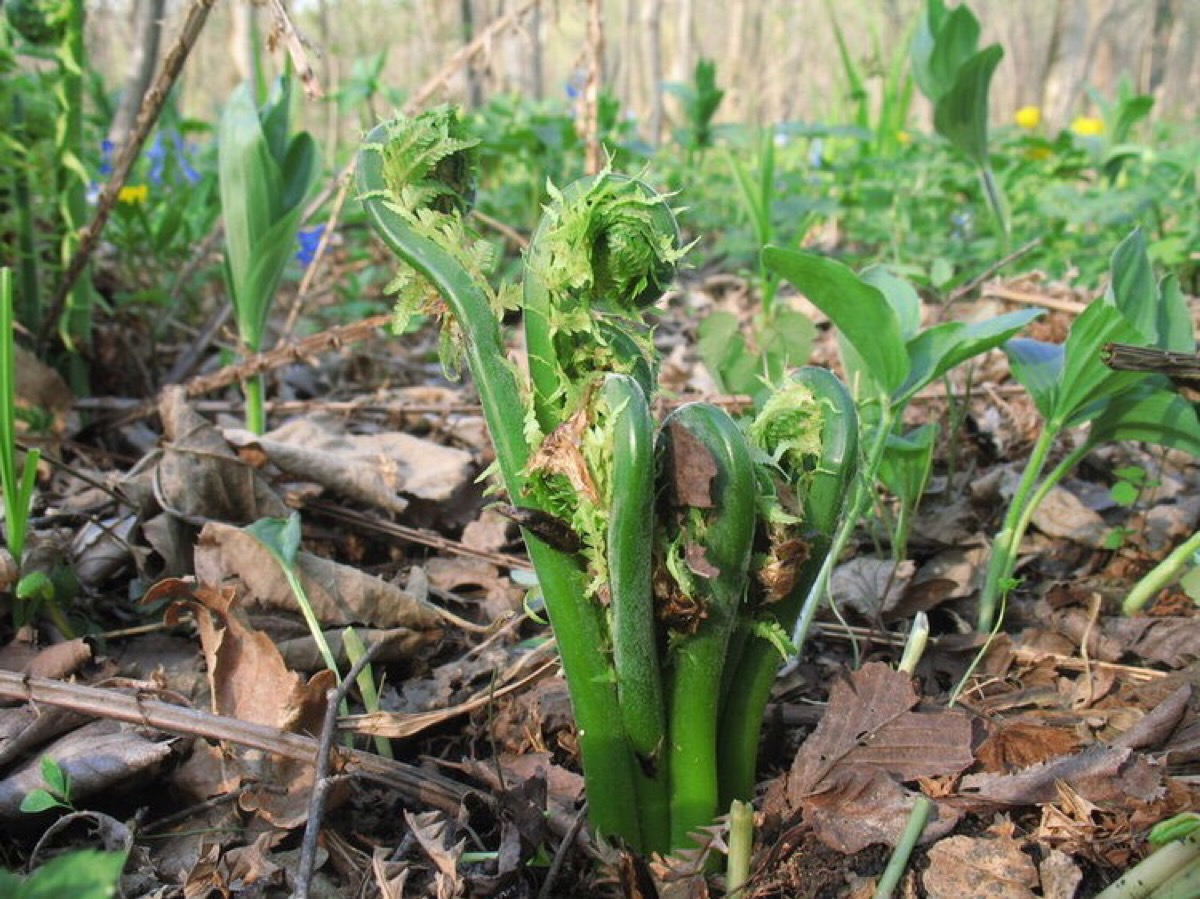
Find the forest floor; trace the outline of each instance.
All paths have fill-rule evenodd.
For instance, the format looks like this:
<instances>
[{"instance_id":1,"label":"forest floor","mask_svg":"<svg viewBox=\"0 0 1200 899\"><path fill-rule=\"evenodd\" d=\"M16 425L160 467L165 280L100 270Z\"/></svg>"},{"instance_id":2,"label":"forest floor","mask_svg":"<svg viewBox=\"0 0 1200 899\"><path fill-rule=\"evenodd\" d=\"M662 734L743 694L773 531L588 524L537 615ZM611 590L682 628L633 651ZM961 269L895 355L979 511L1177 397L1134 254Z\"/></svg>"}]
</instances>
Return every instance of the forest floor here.
<instances>
[{"instance_id":1,"label":"forest floor","mask_svg":"<svg viewBox=\"0 0 1200 899\"><path fill-rule=\"evenodd\" d=\"M287 896L313 859L309 896L722 896L721 865L696 854L643 860L588 836L571 712L548 629L527 600L530 570L515 525L498 513L478 480L492 456L472 390L441 377L431 330L399 339L379 331L270 371L271 431L259 438L242 429L235 394L190 398L181 388L162 393L150 415L116 402L148 377L139 335L124 322L97 330L95 398L78 404L50 372L22 363L21 394L56 417L34 522L36 566L80 582L69 620L88 633L73 640L60 628L18 629L0 652L0 867L23 869L70 847L131 848L122 887L125 897ZM1200 806L1200 630L1196 603L1174 587L1137 618L1120 615L1119 602L1140 576L1197 528L1200 474L1192 458L1124 443L1100 448L1044 503L1022 548L1019 578L998 633L989 642L972 630L980 570L1041 422L997 352L945 389L919 397L906 423L942 422L937 464L902 561L891 560L884 500L832 579L840 619L823 613L797 661L782 673L765 721L752 881L745 897L870 897L918 792L936 807L900 887L903 896L1090 897L1147 853L1146 829L1165 817ZM313 777L330 680L278 559L290 553L286 534L271 548L244 526L301 512L300 580L335 653L344 658L349 624L370 651L381 711L366 713L355 691L334 743L332 779ZM715 389L694 356L695 324L714 306L750 315L750 290L739 277L694 274L668 301L657 335L668 396L713 395ZM985 284L979 298L948 310L954 317L990 316L1024 302L1050 307L1030 336L1061 341L1078 305L1092 296L1033 276ZM45 755L71 776L67 808L22 813L21 799L43 783ZM919 610L930 616L932 638L913 679L894 673L909 622ZM914 747L883 725L906 715L927 741ZM821 330L815 361L836 364L833 332ZM814 756L834 765L816 790ZM714 827L708 854L720 854L726 831ZM319 823L320 842L305 844L307 822ZM920 777L905 773L909 757L921 757Z\"/></svg>"}]
</instances>

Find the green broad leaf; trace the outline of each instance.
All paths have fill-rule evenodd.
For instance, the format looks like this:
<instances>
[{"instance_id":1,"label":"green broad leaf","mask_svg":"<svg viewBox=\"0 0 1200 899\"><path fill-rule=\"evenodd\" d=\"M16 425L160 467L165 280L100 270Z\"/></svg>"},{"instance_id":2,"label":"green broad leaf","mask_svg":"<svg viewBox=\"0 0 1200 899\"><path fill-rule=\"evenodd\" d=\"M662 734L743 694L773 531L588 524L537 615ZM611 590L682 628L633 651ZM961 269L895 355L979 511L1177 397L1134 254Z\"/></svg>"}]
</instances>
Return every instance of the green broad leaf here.
<instances>
[{"instance_id":1,"label":"green broad leaf","mask_svg":"<svg viewBox=\"0 0 1200 899\"><path fill-rule=\"evenodd\" d=\"M59 797L66 798L70 795L70 777L54 758L48 756L42 756L40 760L40 768L43 779L51 793Z\"/></svg>"},{"instance_id":2,"label":"green broad leaf","mask_svg":"<svg viewBox=\"0 0 1200 899\"><path fill-rule=\"evenodd\" d=\"M36 788L26 794L19 806L21 813L36 814L55 808L65 807L63 802L46 789Z\"/></svg>"},{"instance_id":3,"label":"green broad leaf","mask_svg":"<svg viewBox=\"0 0 1200 899\"><path fill-rule=\"evenodd\" d=\"M932 470L933 455L939 431L937 423L931 422L917 428L903 436L890 434L879 471L879 479L895 497L908 506L915 506L923 494Z\"/></svg>"},{"instance_id":4,"label":"green broad leaf","mask_svg":"<svg viewBox=\"0 0 1200 899\"><path fill-rule=\"evenodd\" d=\"M1110 263L1111 278L1106 297L1142 336L1139 344L1159 345L1159 303L1158 292L1146 245L1144 234L1139 227L1122 241L1113 252Z\"/></svg>"},{"instance_id":5,"label":"green broad leaf","mask_svg":"<svg viewBox=\"0 0 1200 899\"><path fill-rule=\"evenodd\" d=\"M48 574L42 571L33 571L22 576L16 587L16 595L20 600L32 602L49 602L54 600L56 592L54 583Z\"/></svg>"},{"instance_id":6,"label":"green broad leaf","mask_svg":"<svg viewBox=\"0 0 1200 899\"><path fill-rule=\"evenodd\" d=\"M938 101L952 91L960 79L963 68L976 53L981 31L979 21L966 5L959 5L943 15L936 32L934 47L929 59L929 67L934 91L926 94L931 100Z\"/></svg>"},{"instance_id":7,"label":"green broad leaf","mask_svg":"<svg viewBox=\"0 0 1200 899\"><path fill-rule=\"evenodd\" d=\"M939 32L946 16L946 12L943 0L928 0L925 11L917 17L917 24L910 46L910 60L913 77L922 93L929 99L934 100L944 92L942 86L934 74L931 63Z\"/></svg>"},{"instance_id":8,"label":"green broad leaf","mask_svg":"<svg viewBox=\"0 0 1200 899\"><path fill-rule=\"evenodd\" d=\"M55 857L24 878L0 869L0 895L16 899L105 899L116 896L121 874L127 859L126 853L91 850L78 850Z\"/></svg>"},{"instance_id":9,"label":"green broad leaf","mask_svg":"<svg viewBox=\"0 0 1200 899\"><path fill-rule=\"evenodd\" d=\"M244 85L235 90L223 113L219 129L219 186L226 238L226 255L228 262L229 286L235 305L255 302L248 275L254 264L256 248L277 217L278 202L282 194L282 175L269 151L248 89Z\"/></svg>"},{"instance_id":10,"label":"green broad leaf","mask_svg":"<svg viewBox=\"0 0 1200 899\"><path fill-rule=\"evenodd\" d=\"M308 132L303 132L293 137L282 167L284 182L284 189L281 200L281 209L291 210L300 205L310 193L319 171L320 163L320 155L316 142Z\"/></svg>"},{"instance_id":11,"label":"green broad leaf","mask_svg":"<svg viewBox=\"0 0 1200 899\"><path fill-rule=\"evenodd\" d=\"M745 355L745 342L740 332L736 316L730 312L718 311L709 314L698 326L697 352L708 370L723 391L737 392L728 381L729 373Z\"/></svg>"},{"instance_id":12,"label":"green broad leaf","mask_svg":"<svg viewBox=\"0 0 1200 899\"><path fill-rule=\"evenodd\" d=\"M1063 368L1064 356L1063 346L1027 338L1013 338L1003 345L1013 376L1029 393L1043 419L1049 420L1053 414L1056 389Z\"/></svg>"},{"instance_id":13,"label":"green broad leaf","mask_svg":"<svg viewBox=\"0 0 1200 899\"><path fill-rule=\"evenodd\" d=\"M880 290L864 281L842 263L810 253L769 246L763 249L762 258L765 267L788 281L827 315L859 356L868 375L889 395L901 385L908 373L909 363L896 312Z\"/></svg>"},{"instance_id":14,"label":"green broad leaf","mask_svg":"<svg viewBox=\"0 0 1200 899\"><path fill-rule=\"evenodd\" d=\"M1120 105L1116 120L1112 127L1111 141L1119 144L1127 141L1130 133L1134 126L1149 115L1155 104L1154 97L1147 95L1138 95L1123 101Z\"/></svg>"},{"instance_id":15,"label":"green broad leaf","mask_svg":"<svg viewBox=\"0 0 1200 899\"><path fill-rule=\"evenodd\" d=\"M1047 420L1060 426L1075 426L1086 422L1102 412L1104 402L1146 377L1142 373L1112 371L1101 361L1101 349L1109 342L1137 343L1139 335L1116 307L1101 301L1094 301L1075 319L1064 347L1063 371L1054 397L1054 414Z\"/></svg>"},{"instance_id":16,"label":"green broad leaf","mask_svg":"<svg viewBox=\"0 0 1200 899\"><path fill-rule=\"evenodd\" d=\"M893 399L905 402L930 383L963 362L1002 345L1042 313L1038 310L1021 310L967 325L959 322L950 322L930 328L908 341L907 350L910 360L910 373Z\"/></svg>"},{"instance_id":17,"label":"green broad leaf","mask_svg":"<svg viewBox=\"0 0 1200 899\"><path fill-rule=\"evenodd\" d=\"M1179 582L1180 586L1188 597L1196 604L1200 607L1200 565L1191 569L1181 577Z\"/></svg>"},{"instance_id":18,"label":"green broad leaf","mask_svg":"<svg viewBox=\"0 0 1200 899\"><path fill-rule=\"evenodd\" d=\"M1147 385L1144 389L1140 386L1110 400L1102 413L1090 424L1088 443L1096 445L1121 440L1139 441L1182 451L1200 457L1200 420L1193 405L1170 389Z\"/></svg>"},{"instance_id":19,"label":"green broad leaf","mask_svg":"<svg viewBox=\"0 0 1200 899\"><path fill-rule=\"evenodd\" d=\"M988 164L988 100L991 78L1004 53L1000 45L991 45L968 59L958 70L952 87L936 101L934 116L935 128L957 149L982 168Z\"/></svg>"},{"instance_id":20,"label":"green broad leaf","mask_svg":"<svg viewBox=\"0 0 1200 899\"><path fill-rule=\"evenodd\" d=\"M288 570L295 571L301 536L300 519L299 513L294 513L287 518L263 518L246 527L245 531L260 541L277 560Z\"/></svg>"},{"instance_id":21,"label":"green broad leaf","mask_svg":"<svg viewBox=\"0 0 1200 899\"><path fill-rule=\"evenodd\" d=\"M1160 281L1159 288L1158 344L1162 348L1176 352L1191 353L1195 352L1196 346L1195 332L1187 300L1182 293L1178 279L1174 274L1169 274Z\"/></svg>"},{"instance_id":22,"label":"green broad leaf","mask_svg":"<svg viewBox=\"0 0 1200 899\"><path fill-rule=\"evenodd\" d=\"M256 114L260 121L262 133L271 156L281 168L289 147L288 139L291 105L291 78L281 76L272 83L266 103Z\"/></svg>"},{"instance_id":23,"label":"green broad leaf","mask_svg":"<svg viewBox=\"0 0 1200 899\"><path fill-rule=\"evenodd\" d=\"M871 266L861 272L860 278L880 290L896 314L901 336L906 341L910 340L919 332L921 325L922 304L918 293L910 283L883 266Z\"/></svg>"}]
</instances>

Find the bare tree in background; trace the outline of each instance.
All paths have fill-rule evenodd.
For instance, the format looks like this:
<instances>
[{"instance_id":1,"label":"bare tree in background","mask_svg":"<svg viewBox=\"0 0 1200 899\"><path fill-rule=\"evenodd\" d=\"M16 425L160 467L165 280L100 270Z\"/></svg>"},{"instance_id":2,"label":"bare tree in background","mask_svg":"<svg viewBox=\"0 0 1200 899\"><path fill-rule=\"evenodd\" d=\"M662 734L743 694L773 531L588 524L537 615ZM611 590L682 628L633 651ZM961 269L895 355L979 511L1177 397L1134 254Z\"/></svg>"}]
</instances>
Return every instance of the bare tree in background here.
<instances>
[{"instance_id":1,"label":"bare tree in background","mask_svg":"<svg viewBox=\"0 0 1200 899\"><path fill-rule=\"evenodd\" d=\"M165 0L136 0L135 5L134 41L129 61L128 73L118 106L106 136L115 148L119 148L125 141L134 124L144 96L149 87L158 62L160 43L165 5Z\"/></svg>"},{"instance_id":2,"label":"bare tree in background","mask_svg":"<svg viewBox=\"0 0 1200 899\"><path fill-rule=\"evenodd\" d=\"M483 92L481 76L475 64L471 62L466 65L464 70L467 81L467 97L466 102L469 109L476 109L483 105ZM475 16L472 0L460 0L460 32L462 46L468 46L475 37Z\"/></svg>"},{"instance_id":3,"label":"bare tree in background","mask_svg":"<svg viewBox=\"0 0 1200 899\"><path fill-rule=\"evenodd\" d=\"M656 146L661 142L664 116L662 43L661 36L662 0L649 0L644 7L643 16L643 36L648 74L649 109L647 125L651 144Z\"/></svg>"}]
</instances>

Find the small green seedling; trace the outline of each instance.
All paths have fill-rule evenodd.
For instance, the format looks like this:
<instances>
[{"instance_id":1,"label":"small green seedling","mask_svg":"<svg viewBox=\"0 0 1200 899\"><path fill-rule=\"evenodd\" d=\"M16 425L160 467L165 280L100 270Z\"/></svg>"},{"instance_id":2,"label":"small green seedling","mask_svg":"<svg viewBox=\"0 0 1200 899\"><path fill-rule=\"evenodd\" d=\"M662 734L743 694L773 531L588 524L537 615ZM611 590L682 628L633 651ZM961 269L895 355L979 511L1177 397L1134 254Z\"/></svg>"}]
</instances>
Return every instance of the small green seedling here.
<instances>
[{"instance_id":1,"label":"small green seedling","mask_svg":"<svg viewBox=\"0 0 1200 899\"><path fill-rule=\"evenodd\" d=\"M1018 548L1039 503L1078 462L1103 443L1119 440L1144 441L1200 455L1200 425L1193 405L1178 395L1162 377L1108 369L1102 360L1103 346L1113 342L1149 346L1189 353L1195 349L1193 327L1185 300L1173 275L1156 284L1141 231L1135 231L1112 253L1110 286L1103 297L1092 302L1073 324L1063 346L1021 338L1004 345L1014 376L1027 389L1043 421L1000 531L993 542L992 555L980 599L978 630L991 630L997 604L1015 570ZM1046 473L1051 450L1064 431L1087 424L1087 437ZM1144 581L1125 603L1127 610L1143 602L1150 585Z\"/></svg>"},{"instance_id":2,"label":"small green seedling","mask_svg":"<svg viewBox=\"0 0 1200 899\"><path fill-rule=\"evenodd\" d=\"M269 312L285 267L294 254L296 238L305 202L319 171L319 156L316 143L307 132L289 135L290 81L282 78L274 84L265 107L256 108L248 85L237 87L223 111L219 133L219 185L225 232L225 269L227 285L233 300L238 331L244 348L251 353L261 350ZM247 428L261 434L265 427L263 381L258 375L245 383Z\"/></svg>"},{"instance_id":3,"label":"small green seedling","mask_svg":"<svg viewBox=\"0 0 1200 899\"><path fill-rule=\"evenodd\" d=\"M38 813L56 808L67 810L74 810L72 799L72 783L69 775L51 756L43 756L40 760L40 765L44 788L35 788L25 795L20 805L21 812Z\"/></svg>"}]
</instances>

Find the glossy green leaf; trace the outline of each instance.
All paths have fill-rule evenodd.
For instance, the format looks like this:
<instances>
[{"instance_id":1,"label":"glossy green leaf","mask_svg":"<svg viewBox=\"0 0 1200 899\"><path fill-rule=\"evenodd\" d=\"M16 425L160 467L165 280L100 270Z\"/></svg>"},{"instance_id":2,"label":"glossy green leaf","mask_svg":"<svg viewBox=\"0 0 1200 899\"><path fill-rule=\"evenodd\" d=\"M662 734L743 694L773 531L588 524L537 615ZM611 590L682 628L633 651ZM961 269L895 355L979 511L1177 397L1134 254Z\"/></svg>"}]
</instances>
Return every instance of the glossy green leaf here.
<instances>
[{"instance_id":1,"label":"glossy green leaf","mask_svg":"<svg viewBox=\"0 0 1200 899\"><path fill-rule=\"evenodd\" d=\"M998 45L991 45L968 59L959 69L951 89L938 99L935 106L934 121L936 130L950 141L952 145L980 167L988 165L988 98L991 78L1003 55L1003 49Z\"/></svg>"},{"instance_id":2,"label":"glossy green leaf","mask_svg":"<svg viewBox=\"0 0 1200 899\"><path fill-rule=\"evenodd\" d=\"M1152 268L1147 253L1144 234L1139 227L1122 241L1113 252L1110 263L1111 279L1106 296L1143 337L1136 343L1158 345L1159 332L1158 319L1159 310L1158 293Z\"/></svg>"},{"instance_id":3,"label":"glossy green leaf","mask_svg":"<svg viewBox=\"0 0 1200 899\"><path fill-rule=\"evenodd\" d=\"M1026 338L1013 338L1003 345L1008 358L1012 374L1029 393L1038 411L1045 420L1053 415L1056 388L1063 368L1064 354L1062 345Z\"/></svg>"},{"instance_id":4,"label":"glossy green leaf","mask_svg":"<svg viewBox=\"0 0 1200 899\"><path fill-rule=\"evenodd\" d=\"M938 101L953 91L959 80L962 69L976 53L981 30L979 21L966 5L960 5L944 14L935 34L934 46L928 64L933 90L926 93L931 100Z\"/></svg>"},{"instance_id":5,"label":"glossy green leaf","mask_svg":"<svg viewBox=\"0 0 1200 899\"><path fill-rule=\"evenodd\" d=\"M908 373L909 363L896 312L879 289L864 281L846 266L836 261L810 253L769 246L763 250L762 259L766 267L788 281L827 315L859 355L867 372L883 391L890 394L903 383Z\"/></svg>"},{"instance_id":6,"label":"glossy green leaf","mask_svg":"<svg viewBox=\"0 0 1200 899\"><path fill-rule=\"evenodd\" d=\"M1042 313L1037 310L1021 310L975 323L949 322L929 328L909 341L906 348L912 365L908 377L896 394L897 401L906 401L930 383L963 362L1002 345Z\"/></svg>"},{"instance_id":7,"label":"glossy green leaf","mask_svg":"<svg viewBox=\"0 0 1200 899\"><path fill-rule=\"evenodd\" d=\"M910 340L919 332L921 325L922 303L919 295L911 283L896 275L884 266L870 266L859 275L864 281L880 290L896 314L901 336L906 341Z\"/></svg>"},{"instance_id":8,"label":"glossy green leaf","mask_svg":"<svg viewBox=\"0 0 1200 899\"><path fill-rule=\"evenodd\" d=\"M1109 402L1101 415L1092 422L1088 437L1089 443L1097 445L1118 440L1134 440L1172 448L1200 457L1200 424L1194 405L1166 387L1150 387L1144 390L1138 389L1127 392Z\"/></svg>"},{"instance_id":9,"label":"glossy green leaf","mask_svg":"<svg viewBox=\"0 0 1200 899\"><path fill-rule=\"evenodd\" d=\"M1167 274L1159 285L1158 346L1176 352L1195 353L1196 345L1194 325L1187 300L1182 293L1178 279L1174 274Z\"/></svg>"},{"instance_id":10,"label":"glossy green leaf","mask_svg":"<svg viewBox=\"0 0 1200 899\"><path fill-rule=\"evenodd\" d=\"M932 422L921 426L902 436L894 434L890 435L879 471L879 478L892 494L903 503L913 506L920 500L932 470L933 455L939 431L938 423Z\"/></svg>"},{"instance_id":11,"label":"glossy green leaf","mask_svg":"<svg viewBox=\"0 0 1200 899\"><path fill-rule=\"evenodd\" d=\"M1055 395L1054 414L1048 419L1056 425L1072 426L1081 424L1101 413L1104 401L1145 377L1142 373L1112 371L1101 361L1101 348L1109 342L1137 343L1138 334L1116 307L1096 300L1074 321L1064 347L1063 371Z\"/></svg>"}]
</instances>

